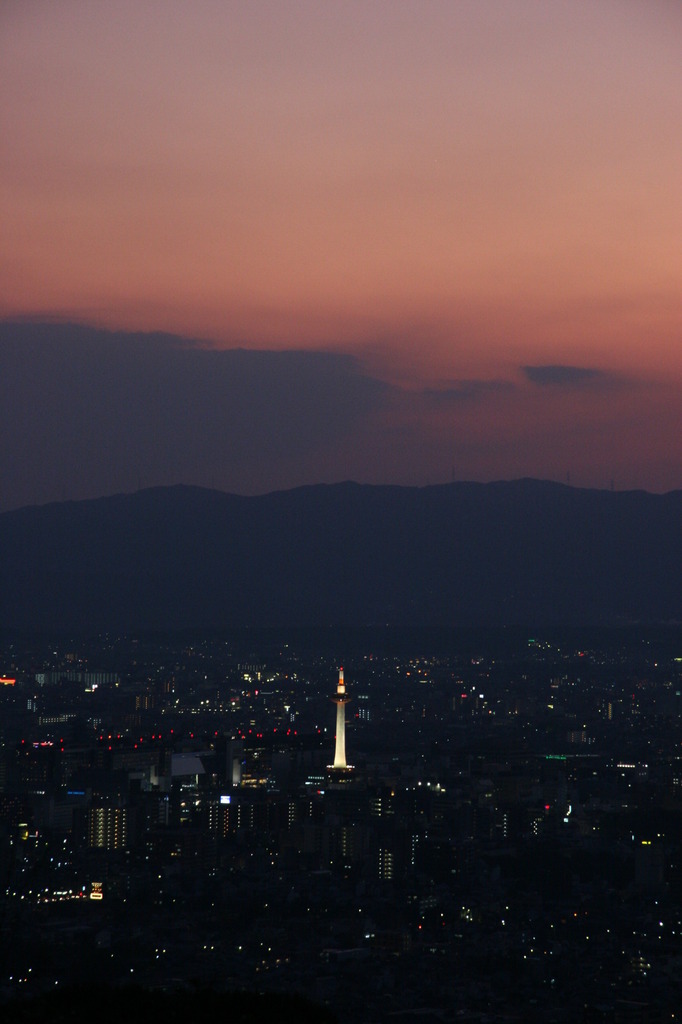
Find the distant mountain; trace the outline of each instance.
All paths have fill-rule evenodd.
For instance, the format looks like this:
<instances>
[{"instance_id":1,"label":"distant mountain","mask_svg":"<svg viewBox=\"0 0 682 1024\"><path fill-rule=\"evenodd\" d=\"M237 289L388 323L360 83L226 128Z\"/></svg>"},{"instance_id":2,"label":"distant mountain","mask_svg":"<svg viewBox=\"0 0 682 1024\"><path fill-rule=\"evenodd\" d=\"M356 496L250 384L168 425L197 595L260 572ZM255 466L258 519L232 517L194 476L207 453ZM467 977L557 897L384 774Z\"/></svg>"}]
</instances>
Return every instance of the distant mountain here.
<instances>
[{"instance_id":1,"label":"distant mountain","mask_svg":"<svg viewBox=\"0 0 682 1024\"><path fill-rule=\"evenodd\" d=\"M421 488L343 484L307 487L248 498L183 485L94 500L25 508L0 515L0 624L6 628L128 631L149 628L383 624L406 625L599 624L682 621L682 490L664 494L585 490L534 480L485 484L459 483Z\"/></svg>"}]
</instances>

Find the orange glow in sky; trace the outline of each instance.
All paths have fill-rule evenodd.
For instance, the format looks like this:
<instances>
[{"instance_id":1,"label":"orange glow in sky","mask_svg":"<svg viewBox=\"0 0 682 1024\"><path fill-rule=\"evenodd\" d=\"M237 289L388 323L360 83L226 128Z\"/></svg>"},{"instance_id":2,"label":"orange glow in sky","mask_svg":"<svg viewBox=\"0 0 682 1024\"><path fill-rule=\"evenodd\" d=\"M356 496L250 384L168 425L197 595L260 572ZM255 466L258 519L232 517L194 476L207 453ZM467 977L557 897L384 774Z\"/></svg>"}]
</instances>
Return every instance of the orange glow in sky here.
<instances>
[{"instance_id":1,"label":"orange glow in sky","mask_svg":"<svg viewBox=\"0 0 682 1024\"><path fill-rule=\"evenodd\" d=\"M619 382L606 393L533 391L523 406L504 392L482 420L473 407L383 410L385 435L403 436L416 421L427 448L446 430L480 436L481 454L461 468L472 475L563 474L566 463L585 465L584 483L603 483L615 463L630 483L657 489L681 486L682 283L682 5L668 0L482 0L319 3L315 0L197 0L120 0L115 4L8 0L0 12L2 146L0 316L69 320L114 329L172 332L225 348L328 350L356 355L367 372L406 391L449 388L460 381L525 382L524 367L579 367ZM532 439L563 438L578 418L595 439L591 449L574 437L575 458L523 455ZM355 451L348 468L367 479L387 478L391 444L379 438L376 458ZM515 442L515 466L482 451L492 428ZM399 478L416 483L415 472L395 470ZM611 447L593 455L607 432Z\"/></svg>"}]
</instances>

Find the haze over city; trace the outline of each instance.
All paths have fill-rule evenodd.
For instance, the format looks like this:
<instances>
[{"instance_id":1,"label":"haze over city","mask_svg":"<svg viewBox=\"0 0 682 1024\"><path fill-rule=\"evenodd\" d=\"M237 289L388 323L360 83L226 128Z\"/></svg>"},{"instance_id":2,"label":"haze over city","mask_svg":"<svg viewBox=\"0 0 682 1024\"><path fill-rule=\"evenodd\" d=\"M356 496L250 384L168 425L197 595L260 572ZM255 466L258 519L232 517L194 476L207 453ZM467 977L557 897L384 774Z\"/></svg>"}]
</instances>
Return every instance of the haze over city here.
<instances>
[{"instance_id":1,"label":"haze over city","mask_svg":"<svg viewBox=\"0 0 682 1024\"><path fill-rule=\"evenodd\" d=\"M681 486L680 404L682 381L680 331L682 124L681 9L675 2L573 2L343 3L121 3L5 3L1 15L3 157L0 335L3 508L181 482L247 493L336 480L411 484L537 476L588 487L666 491Z\"/></svg>"}]
</instances>

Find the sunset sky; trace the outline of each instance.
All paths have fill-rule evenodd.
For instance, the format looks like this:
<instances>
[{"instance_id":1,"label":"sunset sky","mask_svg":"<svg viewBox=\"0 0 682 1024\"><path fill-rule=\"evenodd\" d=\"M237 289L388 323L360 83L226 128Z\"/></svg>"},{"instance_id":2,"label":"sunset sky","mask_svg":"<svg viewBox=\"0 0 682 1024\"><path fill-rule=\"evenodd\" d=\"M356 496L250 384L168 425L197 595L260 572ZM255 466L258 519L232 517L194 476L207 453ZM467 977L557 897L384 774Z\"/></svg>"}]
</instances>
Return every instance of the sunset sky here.
<instances>
[{"instance_id":1,"label":"sunset sky","mask_svg":"<svg viewBox=\"0 0 682 1024\"><path fill-rule=\"evenodd\" d=\"M25 341L18 327L0 337L0 398L14 414L2 427L4 490L0 507L162 483L198 483L246 493L339 479L410 484L539 476L586 486L665 490L682 487L682 7L678 0L363 0L242 0L59 0L6 0L0 7L1 219L0 316L7 321L71 323L118 332ZM128 427L99 425L113 468L99 477L79 446L84 388ZM44 370L45 346L59 345L66 396ZM152 421L132 409L134 383L146 394L159 379ZM205 428L177 417L178 403L199 403ZM44 410L62 401L64 438ZM196 435L187 452L172 460L184 430ZM205 348L261 350L258 355L207 353ZM190 390L180 352L197 368ZM143 338L142 332L165 332L188 340ZM118 380L115 409L106 381Z\"/></svg>"}]
</instances>

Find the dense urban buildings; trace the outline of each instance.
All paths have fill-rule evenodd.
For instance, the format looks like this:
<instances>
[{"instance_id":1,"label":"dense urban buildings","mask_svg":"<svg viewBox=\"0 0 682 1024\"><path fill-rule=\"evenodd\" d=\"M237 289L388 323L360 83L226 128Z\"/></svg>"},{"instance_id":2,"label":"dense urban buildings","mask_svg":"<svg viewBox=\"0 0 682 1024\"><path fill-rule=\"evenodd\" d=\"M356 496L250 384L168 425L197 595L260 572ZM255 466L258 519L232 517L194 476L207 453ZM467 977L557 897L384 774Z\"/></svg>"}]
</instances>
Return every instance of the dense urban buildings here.
<instances>
[{"instance_id":1,"label":"dense urban buildings","mask_svg":"<svg viewBox=\"0 0 682 1024\"><path fill-rule=\"evenodd\" d=\"M158 991L205 989L305 994L346 1022L435 1021L673 1021L682 1001L682 749L682 637L674 628L560 634L381 632L99 636L88 639L2 636L0 651L0 855L3 1001L93 979L118 986L134 982ZM334 710L328 698L338 672Z\"/></svg>"}]
</instances>

